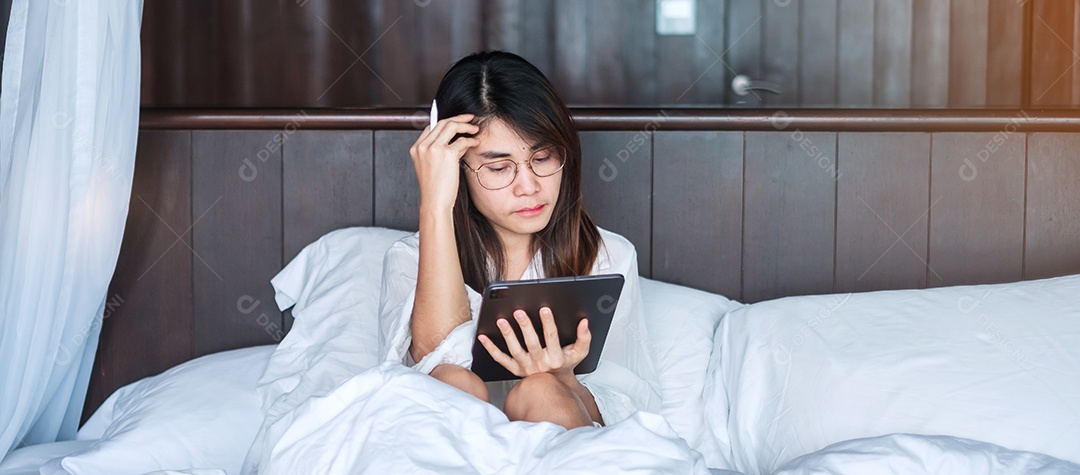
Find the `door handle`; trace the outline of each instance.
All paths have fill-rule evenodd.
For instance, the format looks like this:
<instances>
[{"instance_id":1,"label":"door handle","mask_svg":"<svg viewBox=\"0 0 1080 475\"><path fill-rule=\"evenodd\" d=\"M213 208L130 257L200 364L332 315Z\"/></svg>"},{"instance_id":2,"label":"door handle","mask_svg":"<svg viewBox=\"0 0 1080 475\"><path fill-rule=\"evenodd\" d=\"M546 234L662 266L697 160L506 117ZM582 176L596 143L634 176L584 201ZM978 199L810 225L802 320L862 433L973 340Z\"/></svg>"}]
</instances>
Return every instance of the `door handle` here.
<instances>
[{"instance_id":1,"label":"door handle","mask_svg":"<svg viewBox=\"0 0 1080 475\"><path fill-rule=\"evenodd\" d=\"M771 82L758 80L754 80L743 74L739 74L734 77L731 84L731 88L733 93L739 96L744 96L749 94L753 91L763 91L775 94L781 94L780 86Z\"/></svg>"}]
</instances>

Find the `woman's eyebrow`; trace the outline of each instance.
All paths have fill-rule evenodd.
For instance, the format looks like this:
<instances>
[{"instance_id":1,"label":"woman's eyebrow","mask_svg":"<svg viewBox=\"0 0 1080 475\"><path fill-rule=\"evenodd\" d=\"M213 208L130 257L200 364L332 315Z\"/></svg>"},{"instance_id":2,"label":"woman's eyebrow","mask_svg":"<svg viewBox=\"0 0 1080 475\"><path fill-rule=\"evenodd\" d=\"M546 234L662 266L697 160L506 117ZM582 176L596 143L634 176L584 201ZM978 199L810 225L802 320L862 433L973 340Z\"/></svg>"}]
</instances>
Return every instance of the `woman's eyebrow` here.
<instances>
[{"instance_id":1,"label":"woman's eyebrow","mask_svg":"<svg viewBox=\"0 0 1080 475\"><path fill-rule=\"evenodd\" d=\"M477 154L481 157L485 159L497 159L511 157L511 154L506 152L500 151L493 150L489 151L479 152ZM534 152L542 148L542 144L535 144L530 147L530 151Z\"/></svg>"}]
</instances>

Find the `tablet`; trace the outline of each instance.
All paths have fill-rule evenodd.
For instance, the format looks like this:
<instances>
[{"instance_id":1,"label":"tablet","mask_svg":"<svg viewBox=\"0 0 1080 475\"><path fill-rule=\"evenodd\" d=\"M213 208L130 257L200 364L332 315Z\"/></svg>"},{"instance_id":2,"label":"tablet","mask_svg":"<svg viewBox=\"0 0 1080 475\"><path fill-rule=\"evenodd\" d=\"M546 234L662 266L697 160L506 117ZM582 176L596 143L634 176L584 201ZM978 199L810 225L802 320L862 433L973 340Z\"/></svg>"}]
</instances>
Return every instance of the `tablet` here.
<instances>
[{"instance_id":1,"label":"tablet","mask_svg":"<svg viewBox=\"0 0 1080 475\"><path fill-rule=\"evenodd\" d=\"M506 318L517 336L523 349L525 344L513 312L518 309L525 310L538 334L540 342L545 345L539 313L541 307L549 307L553 314L562 347L577 341L576 329L581 319L588 318L592 339L588 355L575 368L575 374L585 374L596 370L624 283L624 277L619 274L602 275L494 282L485 287L477 328L478 334L487 335L496 346L505 353L509 354L505 341L496 323L499 318ZM473 362L472 371L485 381L500 381L518 378L493 359L480 342L475 339L473 350Z\"/></svg>"}]
</instances>

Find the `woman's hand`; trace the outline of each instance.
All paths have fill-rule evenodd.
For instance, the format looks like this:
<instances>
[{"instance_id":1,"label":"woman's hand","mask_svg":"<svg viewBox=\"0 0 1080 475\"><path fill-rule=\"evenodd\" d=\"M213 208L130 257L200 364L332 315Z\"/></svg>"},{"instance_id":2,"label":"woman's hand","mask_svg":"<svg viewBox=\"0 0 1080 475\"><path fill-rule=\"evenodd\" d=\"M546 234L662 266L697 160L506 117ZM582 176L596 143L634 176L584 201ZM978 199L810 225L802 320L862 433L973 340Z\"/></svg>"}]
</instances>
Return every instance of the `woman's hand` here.
<instances>
[{"instance_id":1,"label":"woman's hand","mask_svg":"<svg viewBox=\"0 0 1080 475\"><path fill-rule=\"evenodd\" d=\"M507 320L499 319L497 323L506 342L510 355L503 352L485 335L479 335L478 339L495 361L499 363L516 376L523 378L530 375L542 372L551 373L561 378L573 377L573 370L588 354L591 341L591 333L586 319L581 320L577 328L577 341L572 345L561 346L553 315L549 308L543 307L539 310L546 347L542 347L531 321L523 310L515 310L514 316L523 334L526 348L522 349L516 334Z\"/></svg>"},{"instance_id":2,"label":"woman's hand","mask_svg":"<svg viewBox=\"0 0 1080 475\"><path fill-rule=\"evenodd\" d=\"M450 210L454 205L458 192L460 168L459 161L468 149L479 144L479 140L471 137L460 137L452 143L449 142L458 134L474 134L479 131L479 127L468 122L475 117L471 114L463 114L438 121L434 129L427 126L410 149L419 184L421 208L440 210Z\"/></svg>"}]
</instances>

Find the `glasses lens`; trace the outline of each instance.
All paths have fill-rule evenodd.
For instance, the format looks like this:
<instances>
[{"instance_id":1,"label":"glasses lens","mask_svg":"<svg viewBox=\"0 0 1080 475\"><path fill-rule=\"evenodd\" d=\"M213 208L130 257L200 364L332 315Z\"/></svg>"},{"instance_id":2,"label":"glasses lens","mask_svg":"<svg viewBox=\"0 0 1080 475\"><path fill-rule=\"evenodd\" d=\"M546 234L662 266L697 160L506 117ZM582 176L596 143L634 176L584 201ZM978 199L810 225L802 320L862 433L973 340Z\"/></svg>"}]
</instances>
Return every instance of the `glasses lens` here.
<instances>
[{"instance_id":1,"label":"glasses lens","mask_svg":"<svg viewBox=\"0 0 1080 475\"><path fill-rule=\"evenodd\" d=\"M555 148L549 148L538 152L532 157L531 162L532 169L537 176L544 177L549 176L558 172L563 166L563 161L562 157Z\"/></svg>"},{"instance_id":2,"label":"glasses lens","mask_svg":"<svg viewBox=\"0 0 1080 475\"><path fill-rule=\"evenodd\" d=\"M507 160L500 161L482 165L477 172L477 178L482 186L489 189L500 189L510 185L516 174L516 165L513 161Z\"/></svg>"}]
</instances>

